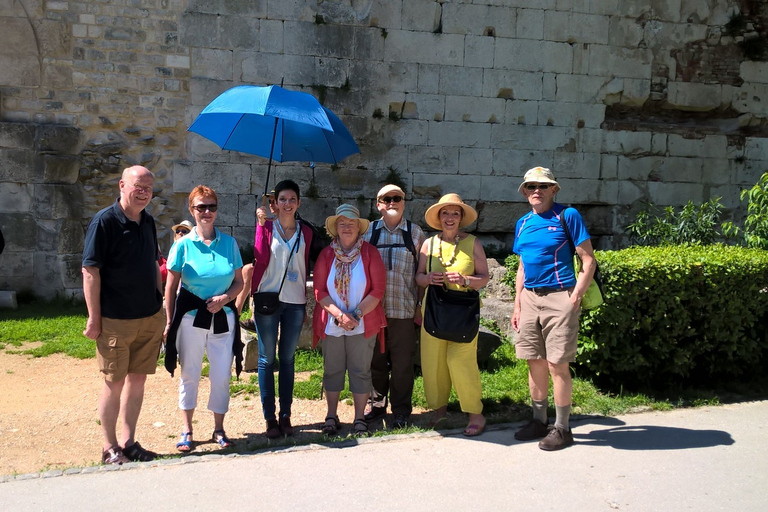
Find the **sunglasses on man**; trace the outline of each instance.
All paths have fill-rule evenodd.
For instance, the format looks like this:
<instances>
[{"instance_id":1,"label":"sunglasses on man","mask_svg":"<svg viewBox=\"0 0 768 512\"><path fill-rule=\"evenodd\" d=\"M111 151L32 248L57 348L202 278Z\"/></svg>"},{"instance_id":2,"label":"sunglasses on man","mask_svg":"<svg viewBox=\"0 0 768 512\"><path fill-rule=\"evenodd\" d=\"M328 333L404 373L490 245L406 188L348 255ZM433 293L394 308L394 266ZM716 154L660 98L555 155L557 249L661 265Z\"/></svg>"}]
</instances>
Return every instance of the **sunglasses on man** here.
<instances>
[{"instance_id":1,"label":"sunglasses on man","mask_svg":"<svg viewBox=\"0 0 768 512\"><path fill-rule=\"evenodd\" d=\"M546 190L552 185L548 184L529 184L524 187L529 191L533 191L537 189L537 188L541 190Z\"/></svg>"},{"instance_id":2,"label":"sunglasses on man","mask_svg":"<svg viewBox=\"0 0 768 512\"><path fill-rule=\"evenodd\" d=\"M379 198L379 202L384 203L398 203L402 201L404 197L400 196L386 196Z\"/></svg>"},{"instance_id":3,"label":"sunglasses on man","mask_svg":"<svg viewBox=\"0 0 768 512\"><path fill-rule=\"evenodd\" d=\"M211 212L216 212L218 207L217 204L198 204L200 205L195 205L191 207L197 211L197 212L202 213L207 210Z\"/></svg>"}]
</instances>

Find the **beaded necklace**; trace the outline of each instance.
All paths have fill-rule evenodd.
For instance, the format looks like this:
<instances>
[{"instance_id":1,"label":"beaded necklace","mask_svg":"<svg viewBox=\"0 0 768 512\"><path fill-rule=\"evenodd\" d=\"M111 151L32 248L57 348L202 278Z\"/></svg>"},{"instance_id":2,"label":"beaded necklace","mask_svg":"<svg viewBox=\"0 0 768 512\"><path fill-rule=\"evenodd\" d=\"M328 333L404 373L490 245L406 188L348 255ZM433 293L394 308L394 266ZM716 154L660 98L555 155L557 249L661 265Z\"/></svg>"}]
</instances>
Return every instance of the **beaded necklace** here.
<instances>
[{"instance_id":1,"label":"beaded necklace","mask_svg":"<svg viewBox=\"0 0 768 512\"><path fill-rule=\"evenodd\" d=\"M443 267L447 269L449 267L456 261L458 250L458 245L460 238L458 234L457 234L454 241L452 254L450 259L448 262L444 261L442 254L442 243L439 247L439 254L438 258ZM439 239L443 242L442 234L439 235Z\"/></svg>"}]
</instances>

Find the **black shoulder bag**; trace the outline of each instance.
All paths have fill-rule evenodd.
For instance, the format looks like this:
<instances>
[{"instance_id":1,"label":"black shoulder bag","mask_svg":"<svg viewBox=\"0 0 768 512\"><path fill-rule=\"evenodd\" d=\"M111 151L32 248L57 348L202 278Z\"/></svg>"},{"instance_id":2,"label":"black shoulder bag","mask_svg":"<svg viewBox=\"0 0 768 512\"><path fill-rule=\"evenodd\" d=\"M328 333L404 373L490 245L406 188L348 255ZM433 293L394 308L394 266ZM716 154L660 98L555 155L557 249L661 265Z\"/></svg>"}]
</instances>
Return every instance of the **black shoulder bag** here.
<instances>
[{"instance_id":1,"label":"black shoulder bag","mask_svg":"<svg viewBox=\"0 0 768 512\"><path fill-rule=\"evenodd\" d=\"M300 226L297 226L297 239L289 254L288 262L286 264L286 268L278 292L254 292L252 296L253 300L254 312L264 316L269 316L274 314L277 312L279 305L279 296L283 286L290 264L294 251L297 250L298 245L301 238L301 231Z\"/></svg>"},{"instance_id":2,"label":"black shoulder bag","mask_svg":"<svg viewBox=\"0 0 768 512\"><path fill-rule=\"evenodd\" d=\"M425 297L425 310L423 320L424 329L433 337L459 343L471 343L479 331L480 308L479 291L472 289L465 291L451 290L444 286L428 285ZM428 260L428 273L431 272L434 236L430 240L430 252Z\"/></svg>"}]
</instances>

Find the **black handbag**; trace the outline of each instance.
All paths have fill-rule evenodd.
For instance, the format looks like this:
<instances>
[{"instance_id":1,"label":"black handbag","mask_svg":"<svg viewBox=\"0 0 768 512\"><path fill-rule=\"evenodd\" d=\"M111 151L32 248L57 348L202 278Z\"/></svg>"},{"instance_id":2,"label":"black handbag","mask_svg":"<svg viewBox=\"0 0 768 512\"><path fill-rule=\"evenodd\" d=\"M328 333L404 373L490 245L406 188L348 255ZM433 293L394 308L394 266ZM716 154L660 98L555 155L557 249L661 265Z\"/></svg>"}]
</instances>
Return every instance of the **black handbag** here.
<instances>
[{"instance_id":1,"label":"black handbag","mask_svg":"<svg viewBox=\"0 0 768 512\"><path fill-rule=\"evenodd\" d=\"M479 291L472 289L465 291L451 290L443 286L431 285L427 287L425 309L423 320L424 329L433 337L459 343L471 343L479 331L480 309ZM431 272L432 244L431 240L428 272Z\"/></svg>"},{"instance_id":2,"label":"black handbag","mask_svg":"<svg viewBox=\"0 0 768 512\"><path fill-rule=\"evenodd\" d=\"M294 250L299 250L297 249L301 236L301 231L299 226L297 239L290 253L289 257L283 277L281 281L280 289L276 292L254 292L252 296L253 300L253 311L263 316L270 316L276 313L279 307L279 296L285 280Z\"/></svg>"}]
</instances>

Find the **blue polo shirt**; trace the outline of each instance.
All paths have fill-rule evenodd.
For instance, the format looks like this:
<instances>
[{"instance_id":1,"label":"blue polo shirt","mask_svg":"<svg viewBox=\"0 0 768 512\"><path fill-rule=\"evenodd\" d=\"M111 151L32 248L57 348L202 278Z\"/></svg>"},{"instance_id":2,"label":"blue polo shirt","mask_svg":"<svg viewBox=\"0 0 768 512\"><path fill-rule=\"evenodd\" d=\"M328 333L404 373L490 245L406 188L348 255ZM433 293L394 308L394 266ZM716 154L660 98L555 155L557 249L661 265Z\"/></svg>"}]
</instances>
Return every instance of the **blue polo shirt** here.
<instances>
[{"instance_id":1,"label":"blue polo shirt","mask_svg":"<svg viewBox=\"0 0 768 512\"><path fill-rule=\"evenodd\" d=\"M236 240L232 237L222 233L215 228L215 239L207 246L199 237L196 229L173 244L167 259L167 269L181 273L181 283L184 288L199 297L206 300L214 296L224 294L230 287L234 278L235 270L243 266L242 260Z\"/></svg>"},{"instance_id":2,"label":"blue polo shirt","mask_svg":"<svg viewBox=\"0 0 768 512\"><path fill-rule=\"evenodd\" d=\"M537 214L532 211L520 218L516 225L513 252L519 255L523 263L525 277L524 288L569 288L577 284L573 266L573 256L567 237L560 222L560 215L564 215L575 246L590 238L580 213L575 209L555 203L552 209L542 214Z\"/></svg>"},{"instance_id":3,"label":"blue polo shirt","mask_svg":"<svg viewBox=\"0 0 768 512\"><path fill-rule=\"evenodd\" d=\"M133 319L149 317L158 312L162 306L162 293L158 290L157 261L159 256L155 223L153 217L144 210L138 222L128 219L119 204L119 198L114 204L99 211L91 220L88 226L84 243L82 265L99 268L101 282L100 299L102 316L114 319Z\"/></svg>"}]
</instances>

